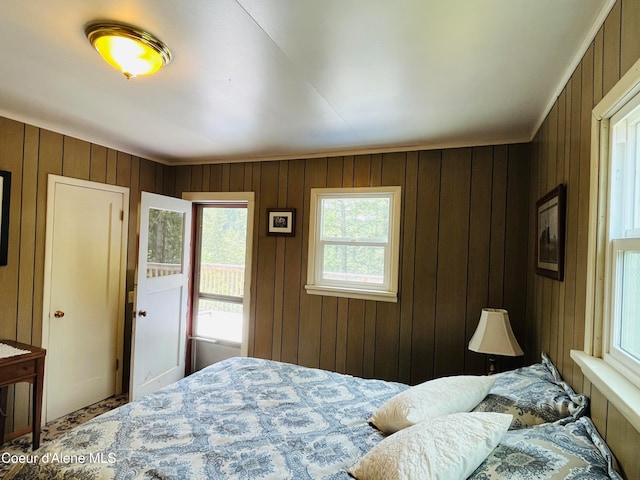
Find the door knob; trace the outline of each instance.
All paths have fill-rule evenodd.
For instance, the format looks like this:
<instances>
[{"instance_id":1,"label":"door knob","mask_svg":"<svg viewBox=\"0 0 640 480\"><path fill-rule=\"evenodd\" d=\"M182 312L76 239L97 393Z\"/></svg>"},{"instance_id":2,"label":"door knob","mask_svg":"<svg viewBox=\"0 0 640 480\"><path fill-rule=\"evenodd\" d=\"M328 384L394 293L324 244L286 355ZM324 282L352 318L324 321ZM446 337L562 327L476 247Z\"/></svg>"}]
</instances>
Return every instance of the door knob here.
<instances>
[{"instance_id":1,"label":"door knob","mask_svg":"<svg viewBox=\"0 0 640 480\"><path fill-rule=\"evenodd\" d=\"M60 318L64 317L65 313L62 311L58 310L54 312L54 317L56 318Z\"/></svg>"},{"instance_id":2,"label":"door knob","mask_svg":"<svg viewBox=\"0 0 640 480\"><path fill-rule=\"evenodd\" d=\"M138 313L138 316L141 317L146 317L147 315L147 311L140 310Z\"/></svg>"}]
</instances>

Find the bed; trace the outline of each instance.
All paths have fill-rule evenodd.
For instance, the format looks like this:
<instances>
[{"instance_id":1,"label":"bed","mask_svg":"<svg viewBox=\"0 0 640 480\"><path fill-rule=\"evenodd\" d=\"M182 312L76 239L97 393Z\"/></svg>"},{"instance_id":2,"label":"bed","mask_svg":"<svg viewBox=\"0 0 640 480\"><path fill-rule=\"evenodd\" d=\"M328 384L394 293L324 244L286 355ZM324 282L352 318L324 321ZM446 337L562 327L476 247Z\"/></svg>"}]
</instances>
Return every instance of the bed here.
<instances>
[{"instance_id":1,"label":"bed","mask_svg":"<svg viewBox=\"0 0 640 480\"><path fill-rule=\"evenodd\" d=\"M15 479L261 479L442 478L503 479L618 478L613 457L585 414L587 397L575 394L561 379L545 355L542 363L492 377L453 376L413 387L393 382L358 378L327 371L256 358L232 358L206 368L162 390L90 420L45 445L24 461L15 463L6 478ZM466 443L477 436L480 447L472 460Z\"/></svg>"}]
</instances>

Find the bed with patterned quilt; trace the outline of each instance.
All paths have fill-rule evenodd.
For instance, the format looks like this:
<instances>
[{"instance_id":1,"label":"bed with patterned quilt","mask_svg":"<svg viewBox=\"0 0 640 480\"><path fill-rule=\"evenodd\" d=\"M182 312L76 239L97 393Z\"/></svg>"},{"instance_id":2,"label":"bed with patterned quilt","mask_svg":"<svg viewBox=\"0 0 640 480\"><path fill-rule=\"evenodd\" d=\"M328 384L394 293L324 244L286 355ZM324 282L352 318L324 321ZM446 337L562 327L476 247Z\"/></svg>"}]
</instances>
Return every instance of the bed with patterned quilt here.
<instances>
[{"instance_id":1,"label":"bed with patterned quilt","mask_svg":"<svg viewBox=\"0 0 640 480\"><path fill-rule=\"evenodd\" d=\"M543 355L542 363L489 377L464 375L436 379L414 386L352 376L257 358L233 358L214 364L168 387L95 418L42 446L23 462L14 464L7 478L15 480L171 479L426 479L620 479L611 453L585 414L587 398L574 392L560 377L548 358Z\"/></svg>"}]
</instances>

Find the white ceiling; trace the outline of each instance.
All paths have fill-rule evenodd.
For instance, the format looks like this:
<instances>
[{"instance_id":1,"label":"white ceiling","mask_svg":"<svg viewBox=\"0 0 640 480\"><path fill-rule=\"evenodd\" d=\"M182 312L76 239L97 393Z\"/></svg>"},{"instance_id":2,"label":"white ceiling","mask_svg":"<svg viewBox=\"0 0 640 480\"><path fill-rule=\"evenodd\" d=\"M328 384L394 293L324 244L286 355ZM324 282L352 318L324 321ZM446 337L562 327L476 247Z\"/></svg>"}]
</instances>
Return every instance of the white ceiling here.
<instances>
[{"instance_id":1,"label":"white ceiling","mask_svg":"<svg viewBox=\"0 0 640 480\"><path fill-rule=\"evenodd\" d=\"M150 159L171 163L194 163L256 159L309 157L334 153L383 151L493 144L529 141L558 95L612 5L610 0L0 0L0 115ZM99 18L131 23L156 35L172 49L174 61L155 75L128 80L103 62L84 37L84 25Z\"/></svg>"}]
</instances>

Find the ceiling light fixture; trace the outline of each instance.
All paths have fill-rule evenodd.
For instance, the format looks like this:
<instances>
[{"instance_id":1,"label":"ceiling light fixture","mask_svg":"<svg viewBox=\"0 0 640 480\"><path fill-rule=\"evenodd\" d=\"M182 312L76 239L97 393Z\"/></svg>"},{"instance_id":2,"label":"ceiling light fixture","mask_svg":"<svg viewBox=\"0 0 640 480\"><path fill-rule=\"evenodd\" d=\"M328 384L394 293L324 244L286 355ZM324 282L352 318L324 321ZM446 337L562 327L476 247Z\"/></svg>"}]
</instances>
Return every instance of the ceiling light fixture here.
<instances>
[{"instance_id":1,"label":"ceiling light fixture","mask_svg":"<svg viewBox=\"0 0 640 480\"><path fill-rule=\"evenodd\" d=\"M87 25L85 29L86 36L90 43L100 54L105 61L118 70L122 72L127 79L140 75L146 75L154 73L171 61L172 55L168 47L162 42L149 33L132 26L111 22L96 22Z\"/></svg>"}]
</instances>

